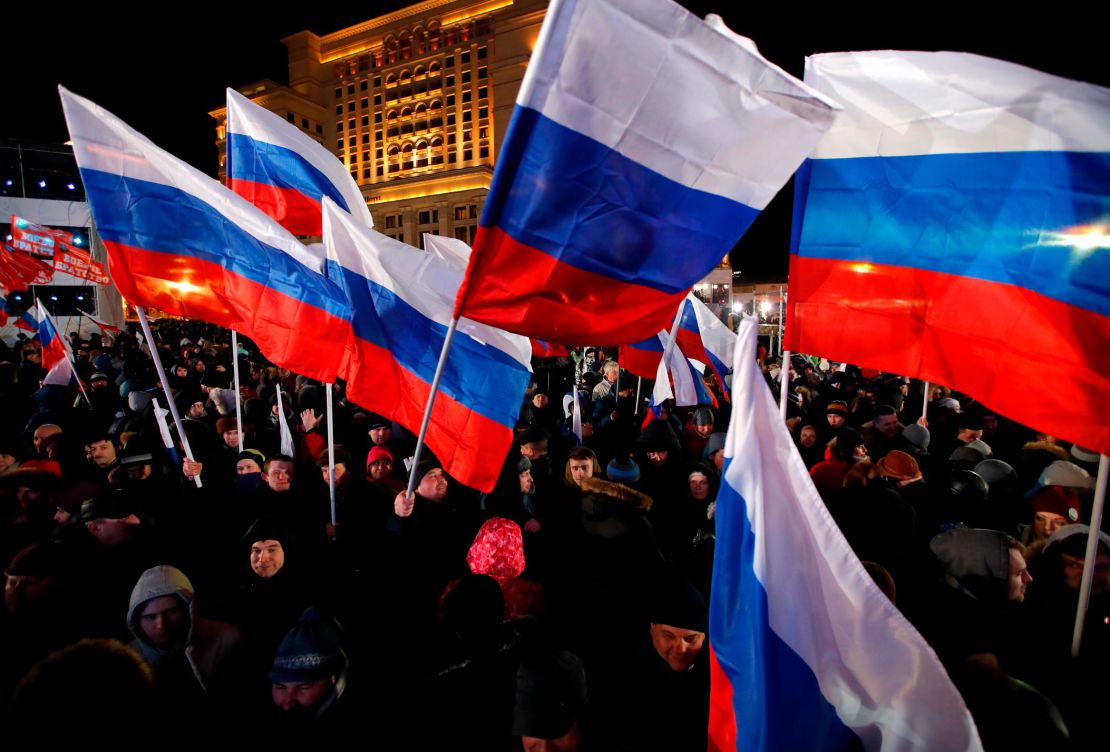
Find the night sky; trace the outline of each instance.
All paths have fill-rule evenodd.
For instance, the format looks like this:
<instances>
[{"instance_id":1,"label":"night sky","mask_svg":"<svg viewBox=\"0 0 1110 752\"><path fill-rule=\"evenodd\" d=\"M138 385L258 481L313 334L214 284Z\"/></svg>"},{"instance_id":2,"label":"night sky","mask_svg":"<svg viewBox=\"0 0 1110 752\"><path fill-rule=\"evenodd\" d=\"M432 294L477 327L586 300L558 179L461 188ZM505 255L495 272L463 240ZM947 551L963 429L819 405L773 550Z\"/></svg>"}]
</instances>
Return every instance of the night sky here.
<instances>
[{"instance_id":1,"label":"night sky","mask_svg":"<svg viewBox=\"0 0 1110 752\"><path fill-rule=\"evenodd\" d=\"M302 14L258 15L256 4L226 7L174 3L153 23L150 4L105 11L107 4L62 12L47 3L23 3L6 11L5 60L1 81L6 104L0 136L59 143L68 139L56 90L59 83L111 110L157 144L211 175L217 173L214 122L206 112L222 105L225 86L238 87L266 77L286 84L287 66L282 37L306 29L325 34L409 4L403 1L350 4L343 12L311 7L342 3L308 4ZM808 4L776 4L778 10L752 11L753 2L683 2L697 14L720 13L732 29L753 39L766 57L800 78L806 54L841 50L900 49L968 51L1017 62L1054 74L1109 85L1110 67L1105 60L1104 24L1074 13L1037 18L1011 13L1005 16L968 12L974 4L884 4L871 11L858 4L838 4L836 9L815 12ZM788 184L745 235L732 257L749 281L785 277L792 183ZM1070 4L1041 6L1045 14Z\"/></svg>"}]
</instances>

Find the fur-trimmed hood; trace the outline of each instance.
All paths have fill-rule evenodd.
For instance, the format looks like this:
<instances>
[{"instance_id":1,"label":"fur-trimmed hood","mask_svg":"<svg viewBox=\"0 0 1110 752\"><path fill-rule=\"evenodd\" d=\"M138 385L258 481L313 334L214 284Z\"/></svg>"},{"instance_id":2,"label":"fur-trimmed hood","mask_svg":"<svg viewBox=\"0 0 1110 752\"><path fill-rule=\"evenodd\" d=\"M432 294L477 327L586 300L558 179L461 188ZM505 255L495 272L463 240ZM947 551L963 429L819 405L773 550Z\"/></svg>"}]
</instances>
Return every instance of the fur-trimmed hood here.
<instances>
[{"instance_id":1,"label":"fur-trimmed hood","mask_svg":"<svg viewBox=\"0 0 1110 752\"><path fill-rule=\"evenodd\" d=\"M603 479L590 477L583 479L580 483L580 487L583 493L606 496L629 504L641 511L649 511L654 503L651 497L625 485Z\"/></svg>"}]
</instances>

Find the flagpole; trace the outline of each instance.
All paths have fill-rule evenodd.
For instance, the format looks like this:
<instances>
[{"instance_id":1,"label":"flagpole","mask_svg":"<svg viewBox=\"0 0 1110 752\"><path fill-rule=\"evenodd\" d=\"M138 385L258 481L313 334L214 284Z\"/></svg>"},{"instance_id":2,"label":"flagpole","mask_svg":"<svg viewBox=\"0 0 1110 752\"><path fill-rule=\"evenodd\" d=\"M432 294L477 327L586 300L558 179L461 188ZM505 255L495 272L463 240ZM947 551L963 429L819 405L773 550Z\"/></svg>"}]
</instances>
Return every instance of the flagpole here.
<instances>
[{"instance_id":1,"label":"flagpole","mask_svg":"<svg viewBox=\"0 0 1110 752\"><path fill-rule=\"evenodd\" d=\"M780 399L779 406L780 416L784 422L787 416L787 406L790 380L789 379L790 362L791 352L785 350L782 354L782 361L780 369Z\"/></svg>"},{"instance_id":2,"label":"flagpole","mask_svg":"<svg viewBox=\"0 0 1110 752\"><path fill-rule=\"evenodd\" d=\"M927 419L927 410L929 402L930 382L926 381L924 383L924 395L922 409L922 416L920 417Z\"/></svg>"},{"instance_id":3,"label":"flagpole","mask_svg":"<svg viewBox=\"0 0 1110 752\"><path fill-rule=\"evenodd\" d=\"M329 382L326 386L326 415L328 450L329 482L329 492L331 523L334 528L336 524L336 501L335 468L333 413L333 384Z\"/></svg>"},{"instance_id":4,"label":"flagpole","mask_svg":"<svg viewBox=\"0 0 1110 752\"><path fill-rule=\"evenodd\" d=\"M232 339L233 373L235 397L235 406L237 422L238 436L238 450L241 454L244 450L244 442L243 435L244 431L241 405L240 380L238 356L238 351L237 332L232 329L231 334Z\"/></svg>"},{"instance_id":5,"label":"flagpole","mask_svg":"<svg viewBox=\"0 0 1110 752\"><path fill-rule=\"evenodd\" d=\"M452 341L460 318L456 316L450 321L431 386L419 433L406 492L406 499L413 495L417 480L417 470L421 457L425 438L438 388Z\"/></svg>"},{"instance_id":6,"label":"flagpole","mask_svg":"<svg viewBox=\"0 0 1110 752\"><path fill-rule=\"evenodd\" d=\"M1071 651L1072 657L1078 657L1080 650L1091 590L1096 560L1107 486L1107 479L1110 469L1110 457L1104 454L1100 458L1091 518L1090 523L1085 557Z\"/></svg>"},{"instance_id":7,"label":"flagpole","mask_svg":"<svg viewBox=\"0 0 1110 752\"><path fill-rule=\"evenodd\" d=\"M167 406L174 420L186 457L191 461L195 461L190 444L182 423L177 406L170 391L170 387L156 344L150 350L156 371L163 388L167 401ZM149 343L154 344L155 342L144 307L139 305L134 305L142 329ZM203 487L201 477L197 474L193 479L198 489Z\"/></svg>"},{"instance_id":8,"label":"flagpole","mask_svg":"<svg viewBox=\"0 0 1110 752\"><path fill-rule=\"evenodd\" d=\"M637 380L636 403L636 408L633 415L638 415L639 411L641 396L642 380L642 376L637 376L638 382Z\"/></svg>"}]
</instances>

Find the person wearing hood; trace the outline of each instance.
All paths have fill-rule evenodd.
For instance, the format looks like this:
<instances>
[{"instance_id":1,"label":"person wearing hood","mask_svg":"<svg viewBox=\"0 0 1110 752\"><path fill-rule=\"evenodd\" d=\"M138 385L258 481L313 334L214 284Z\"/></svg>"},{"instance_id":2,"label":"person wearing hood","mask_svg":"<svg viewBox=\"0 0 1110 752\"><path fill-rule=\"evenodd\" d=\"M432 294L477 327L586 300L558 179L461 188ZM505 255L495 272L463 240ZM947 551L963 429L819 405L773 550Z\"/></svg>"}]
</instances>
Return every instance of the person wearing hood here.
<instances>
[{"instance_id":1,"label":"person wearing hood","mask_svg":"<svg viewBox=\"0 0 1110 752\"><path fill-rule=\"evenodd\" d=\"M169 706L183 705L197 711L206 706L205 697L214 705L235 700L246 678L246 655L241 631L233 625L204 618L198 612L192 584L183 572L173 566L159 565L144 571L132 590L126 622L135 639L129 644L153 670L157 691Z\"/></svg>"},{"instance_id":2,"label":"person wearing hood","mask_svg":"<svg viewBox=\"0 0 1110 752\"><path fill-rule=\"evenodd\" d=\"M665 499L679 492L684 480L684 463L683 450L678 435L667 420L656 419L649 422L635 441L635 447L639 454L637 461L641 469L640 489L651 490L654 495Z\"/></svg>"},{"instance_id":3,"label":"person wearing hood","mask_svg":"<svg viewBox=\"0 0 1110 752\"><path fill-rule=\"evenodd\" d=\"M526 565L524 544L520 527L512 520L501 517L492 517L483 523L467 553L466 559L468 568L472 574L487 575L496 580L502 591L505 606L504 619L514 619L526 616L538 616L544 609L543 589L537 582L522 577ZM456 583L448 585L448 593Z\"/></svg>"},{"instance_id":4,"label":"person wearing hood","mask_svg":"<svg viewBox=\"0 0 1110 752\"><path fill-rule=\"evenodd\" d=\"M922 616L921 631L946 665L959 662L973 654L990 653L996 656L1005 669L1015 652L1014 647L1017 606L1024 600L1027 586L1032 580L1026 564L1024 547L1009 535L995 530L955 527L933 537L929 546L939 564L941 577L934 591L934 599Z\"/></svg>"}]
</instances>

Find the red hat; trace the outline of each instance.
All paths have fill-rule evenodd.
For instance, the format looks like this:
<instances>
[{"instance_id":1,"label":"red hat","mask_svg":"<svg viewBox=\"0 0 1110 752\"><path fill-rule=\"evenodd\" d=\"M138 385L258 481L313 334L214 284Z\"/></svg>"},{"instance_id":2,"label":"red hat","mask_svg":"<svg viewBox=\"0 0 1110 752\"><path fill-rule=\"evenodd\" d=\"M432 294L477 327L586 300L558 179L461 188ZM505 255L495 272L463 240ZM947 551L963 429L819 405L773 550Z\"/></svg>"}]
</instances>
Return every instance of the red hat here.
<instances>
[{"instance_id":1,"label":"red hat","mask_svg":"<svg viewBox=\"0 0 1110 752\"><path fill-rule=\"evenodd\" d=\"M1071 488L1062 486L1050 485L1042 488L1033 496L1030 503L1034 513L1045 512L1057 514L1066 518L1069 523L1080 522L1080 508L1078 494Z\"/></svg>"},{"instance_id":2,"label":"red hat","mask_svg":"<svg viewBox=\"0 0 1110 752\"><path fill-rule=\"evenodd\" d=\"M391 451L386 447L379 445L375 445L369 452L367 457L366 468L368 473L370 466L373 462L380 460L388 460L392 466L393 458Z\"/></svg>"}]
</instances>

